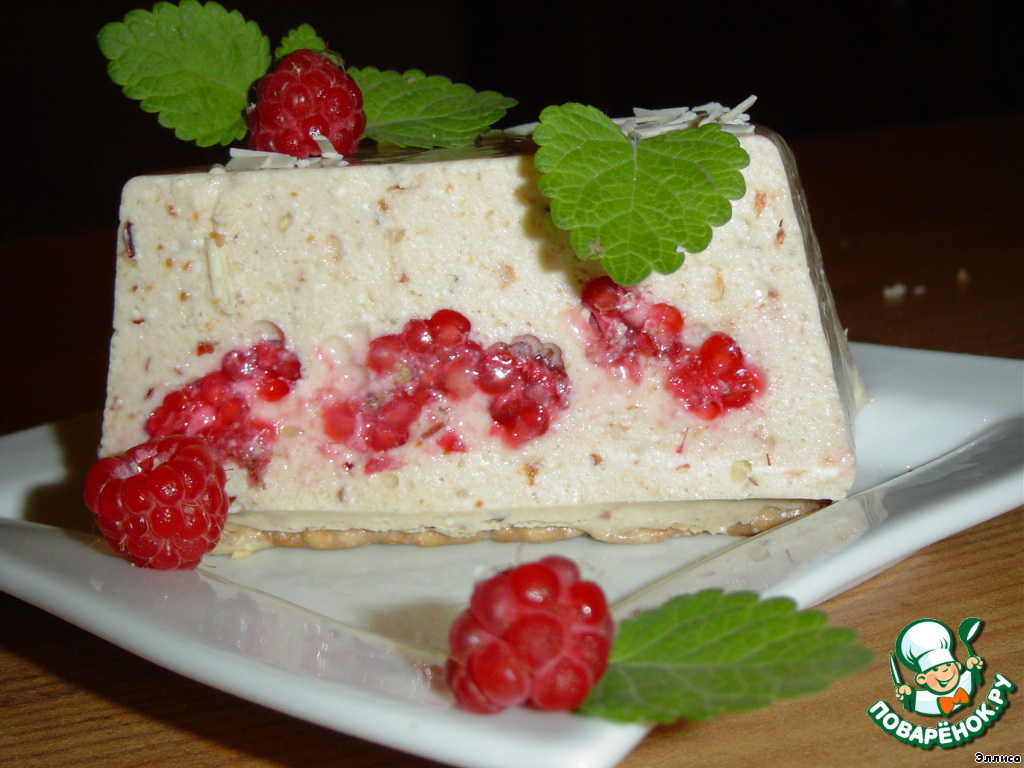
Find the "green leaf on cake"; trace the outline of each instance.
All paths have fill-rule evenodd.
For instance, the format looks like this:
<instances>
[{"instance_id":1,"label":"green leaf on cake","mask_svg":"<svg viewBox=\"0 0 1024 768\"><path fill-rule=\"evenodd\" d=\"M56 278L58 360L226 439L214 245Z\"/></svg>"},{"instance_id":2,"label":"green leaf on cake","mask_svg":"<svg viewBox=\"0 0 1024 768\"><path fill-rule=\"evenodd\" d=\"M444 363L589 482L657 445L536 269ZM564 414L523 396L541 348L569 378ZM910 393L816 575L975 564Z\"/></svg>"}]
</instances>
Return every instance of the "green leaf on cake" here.
<instances>
[{"instance_id":1,"label":"green leaf on cake","mask_svg":"<svg viewBox=\"0 0 1024 768\"><path fill-rule=\"evenodd\" d=\"M193 0L184 0L179 6L160 1L151 11L133 10L122 21L108 24L101 29L98 38L101 51L109 59L108 73L128 97L139 101L143 111L157 113L160 124L173 130L179 138L196 142L200 146L225 145L242 138L246 132L245 114L250 87L270 66L269 42L255 23L246 21L237 11L229 12L216 2L201 4Z\"/></svg>"},{"instance_id":2,"label":"green leaf on cake","mask_svg":"<svg viewBox=\"0 0 1024 768\"><path fill-rule=\"evenodd\" d=\"M594 108L572 103L545 109L533 136L539 147L534 161L541 172L540 190L552 200L551 213L556 225L571 232L572 247L581 259L599 259L611 278L623 285L637 284L653 271L668 274L681 267L686 254L706 249L712 238L712 228L727 223L732 215L731 201L741 198L746 188L741 171L750 161L736 137L711 123L640 140L626 136L614 122Z\"/></svg>"},{"instance_id":3,"label":"green leaf on cake","mask_svg":"<svg viewBox=\"0 0 1024 768\"><path fill-rule=\"evenodd\" d=\"M472 143L477 136L488 131L517 101L492 91L478 92L466 85L453 83L443 76L428 76L416 69L404 73L384 71L369 67L359 69L350 67L347 71L362 91L367 122L364 135L375 140L410 147L425 148L462 146Z\"/></svg>"},{"instance_id":4,"label":"green leaf on cake","mask_svg":"<svg viewBox=\"0 0 1024 768\"><path fill-rule=\"evenodd\" d=\"M579 711L619 721L669 723L681 719L704 720L726 712L746 711L766 706L777 698L807 694L824 689L830 682L868 666L872 654L858 643L853 631L826 626L827 616L815 610L797 611L792 601L782 598L761 600L751 592L727 593L720 590L709 590L673 599L661 608L622 622L614 642L609 667Z\"/></svg>"},{"instance_id":5,"label":"green leaf on cake","mask_svg":"<svg viewBox=\"0 0 1024 768\"><path fill-rule=\"evenodd\" d=\"M313 27L308 24L304 24L296 29L292 30L282 39L281 44L274 52L275 61L299 50L309 50L321 53L327 50L327 43L317 35Z\"/></svg>"}]
</instances>

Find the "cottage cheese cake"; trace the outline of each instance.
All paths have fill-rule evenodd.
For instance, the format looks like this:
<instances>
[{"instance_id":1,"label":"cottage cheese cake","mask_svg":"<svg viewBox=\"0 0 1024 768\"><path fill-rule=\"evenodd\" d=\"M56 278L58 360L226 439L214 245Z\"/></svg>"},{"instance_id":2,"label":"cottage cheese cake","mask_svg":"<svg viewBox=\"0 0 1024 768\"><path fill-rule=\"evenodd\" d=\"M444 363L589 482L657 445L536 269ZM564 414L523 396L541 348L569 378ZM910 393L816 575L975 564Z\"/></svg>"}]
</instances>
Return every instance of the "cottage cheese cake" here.
<instances>
[{"instance_id":1,"label":"cottage cheese cake","mask_svg":"<svg viewBox=\"0 0 1024 768\"><path fill-rule=\"evenodd\" d=\"M219 552L242 553L273 545L337 548L376 542L431 544L485 539L542 541L581 534L612 542L652 541L697 531L752 533L846 495L855 473L851 423L863 393L832 303L791 155L776 134L759 129L739 137L750 158L744 195L705 251L688 255L681 270L622 288L573 253L568 236L551 222L528 139L499 138L465 150L434 150L278 169L194 171L132 178L122 196L114 324L101 453L118 453L157 434L201 434L224 454L231 509Z\"/></svg>"}]
</instances>

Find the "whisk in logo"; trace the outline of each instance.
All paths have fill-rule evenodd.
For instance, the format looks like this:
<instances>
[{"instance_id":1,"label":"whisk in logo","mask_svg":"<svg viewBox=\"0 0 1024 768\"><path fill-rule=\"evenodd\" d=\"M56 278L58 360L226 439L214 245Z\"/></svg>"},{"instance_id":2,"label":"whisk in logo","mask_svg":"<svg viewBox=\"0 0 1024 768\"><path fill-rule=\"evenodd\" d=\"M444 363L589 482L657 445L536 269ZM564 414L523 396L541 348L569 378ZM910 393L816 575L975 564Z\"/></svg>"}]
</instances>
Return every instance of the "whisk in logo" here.
<instances>
[{"instance_id":1,"label":"whisk in logo","mask_svg":"<svg viewBox=\"0 0 1024 768\"><path fill-rule=\"evenodd\" d=\"M956 747L977 738L996 722L1008 703L1008 695L1016 686L1004 676L995 672L991 686L971 712L957 722L951 722L950 716L969 709L982 688L983 658L973 652L972 643L982 630L983 622L977 618L967 618L960 623L957 633L966 653L963 663L955 657L955 641L953 631L941 622L931 619L919 619L905 626L896 639L894 651L889 653L889 666L896 700L902 703L905 711L928 718L939 717L934 726L917 724L902 717L884 700L877 701L866 711L881 729L903 743L927 749L937 745L942 748ZM906 682L900 666L908 672Z\"/></svg>"}]
</instances>

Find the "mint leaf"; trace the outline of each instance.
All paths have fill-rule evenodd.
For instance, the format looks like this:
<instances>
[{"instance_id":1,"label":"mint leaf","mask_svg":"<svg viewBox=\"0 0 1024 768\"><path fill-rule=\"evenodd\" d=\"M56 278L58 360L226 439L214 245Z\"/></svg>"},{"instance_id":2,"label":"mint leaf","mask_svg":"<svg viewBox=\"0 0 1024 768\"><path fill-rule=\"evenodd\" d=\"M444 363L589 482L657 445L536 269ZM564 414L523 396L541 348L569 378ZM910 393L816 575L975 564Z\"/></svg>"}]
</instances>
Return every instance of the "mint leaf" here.
<instances>
[{"instance_id":1,"label":"mint leaf","mask_svg":"<svg viewBox=\"0 0 1024 768\"><path fill-rule=\"evenodd\" d=\"M702 720L727 712L745 711L765 706L776 698L820 691L831 681L865 667L871 660L871 652L857 644L855 634L848 630L826 626L827 616L815 610L797 611L793 602L783 598L760 601L755 593L711 590L673 599L660 608L621 623L614 642L609 667L579 711L614 720L668 723L681 719Z\"/></svg>"},{"instance_id":2,"label":"mint leaf","mask_svg":"<svg viewBox=\"0 0 1024 768\"><path fill-rule=\"evenodd\" d=\"M731 200L740 199L746 190L741 170L750 160L736 137L712 123L640 140L628 138L614 122L594 108L572 103L544 109L532 138L540 147L534 160L541 173L540 190L552 200L551 214L556 225L571 232L572 247L581 259L599 259L611 278L622 285L637 284L654 270L667 275L682 266L685 254L702 251L711 241L713 226L721 226L732 217Z\"/></svg>"},{"instance_id":3,"label":"mint leaf","mask_svg":"<svg viewBox=\"0 0 1024 768\"><path fill-rule=\"evenodd\" d=\"M517 101L492 91L477 92L467 85L457 84L442 76L427 76L417 69L401 73L368 67L363 69L348 68L347 72L362 90L367 123L364 135L377 141L418 148L453 147L469 144L479 135L487 131Z\"/></svg>"},{"instance_id":4,"label":"mint leaf","mask_svg":"<svg viewBox=\"0 0 1024 768\"><path fill-rule=\"evenodd\" d=\"M281 59L297 50L310 50L321 53L327 50L327 45L324 40L319 37L312 26L308 24L304 24L296 29L292 30L282 39L281 44L274 52L274 60Z\"/></svg>"},{"instance_id":5,"label":"mint leaf","mask_svg":"<svg viewBox=\"0 0 1024 768\"><path fill-rule=\"evenodd\" d=\"M199 146L225 145L242 138L246 132L245 112L250 87L270 66L269 42L255 23L248 22L236 11L229 12L216 2L201 4L193 0L185 0L178 6L161 1L151 11L131 10L122 21L108 24L99 31L98 39L101 52L109 59L108 73L128 97L140 101L142 110L157 113L160 124L173 130L180 139L195 141Z\"/></svg>"}]
</instances>

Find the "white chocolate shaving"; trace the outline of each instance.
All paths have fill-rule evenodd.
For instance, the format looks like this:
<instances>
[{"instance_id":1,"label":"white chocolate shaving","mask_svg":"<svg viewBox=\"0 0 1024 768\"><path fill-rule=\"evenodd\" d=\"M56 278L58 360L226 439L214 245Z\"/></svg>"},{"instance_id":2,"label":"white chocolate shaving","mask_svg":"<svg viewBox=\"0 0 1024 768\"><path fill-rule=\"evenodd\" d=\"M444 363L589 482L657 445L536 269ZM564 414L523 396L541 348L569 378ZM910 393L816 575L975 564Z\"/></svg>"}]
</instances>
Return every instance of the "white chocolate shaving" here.
<instances>
[{"instance_id":1,"label":"white chocolate shaving","mask_svg":"<svg viewBox=\"0 0 1024 768\"><path fill-rule=\"evenodd\" d=\"M216 165L211 168L211 173L220 173L226 171L246 171L266 169L279 169L313 167L338 167L348 165L347 161L336 150L328 138L316 133L313 137L321 151L321 156L301 159L282 153L259 151L233 147L229 149L231 160L224 166Z\"/></svg>"},{"instance_id":2,"label":"white chocolate shaving","mask_svg":"<svg viewBox=\"0 0 1024 768\"><path fill-rule=\"evenodd\" d=\"M216 244L212 238L207 238L205 243L212 297L213 303L221 313L231 315L234 311L234 304L228 282L228 268L225 256Z\"/></svg>"},{"instance_id":3,"label":"white chocolate shaving","mask_svg":"<svg viewBox=\"0 0 1024 768\"><path fill-rule=\"evenodd\" d=\"M695 127L712 122L718 123L724 130L734 133L749 133L753 131L746 110L756 102L756 96L752 95L733 108L728 108L714 101L697 107L683 107L652 110L634 107L634 116L614 120L627 136L636 139L647 138L686 128Z\"/></svg>"}]
</instances>

